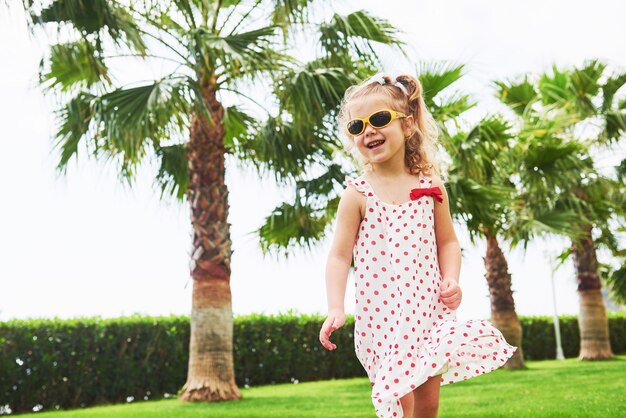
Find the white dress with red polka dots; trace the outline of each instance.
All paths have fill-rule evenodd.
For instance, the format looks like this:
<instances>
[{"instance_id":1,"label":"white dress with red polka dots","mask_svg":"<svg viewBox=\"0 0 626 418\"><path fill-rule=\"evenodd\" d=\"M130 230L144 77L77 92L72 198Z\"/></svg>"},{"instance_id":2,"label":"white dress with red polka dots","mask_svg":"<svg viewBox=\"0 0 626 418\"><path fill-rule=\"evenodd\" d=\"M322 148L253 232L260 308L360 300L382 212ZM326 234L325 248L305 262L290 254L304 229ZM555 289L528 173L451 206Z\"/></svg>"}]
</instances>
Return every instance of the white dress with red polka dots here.
<instances>
[{"instance_id":1,"label":"white dress with red polka dots","mask_svg":"<svg viewBox=\"0 0 626 418\"><path fill-rule=\"evenodd\" d=\"M472 320L461 322L456 319L456 311L446 307L439 299L441 276L438 262L434 224L434 212L435 196L427 195L399 204L389 204L380 200L366 180L361 176L354 179L346 176L346 182L367 197L366 214L361 224L353 252L356 302L355 309L355 351L372 384L372 400L378 417L403 417L399 399L434 376L441 375L441 385L449 384L490 372L502 366L513 354L517 348L507 343L499 330L486 320ZM432 179L424 176L419 178L419 188L431 188Z\"/></svg>"}]
</instances>

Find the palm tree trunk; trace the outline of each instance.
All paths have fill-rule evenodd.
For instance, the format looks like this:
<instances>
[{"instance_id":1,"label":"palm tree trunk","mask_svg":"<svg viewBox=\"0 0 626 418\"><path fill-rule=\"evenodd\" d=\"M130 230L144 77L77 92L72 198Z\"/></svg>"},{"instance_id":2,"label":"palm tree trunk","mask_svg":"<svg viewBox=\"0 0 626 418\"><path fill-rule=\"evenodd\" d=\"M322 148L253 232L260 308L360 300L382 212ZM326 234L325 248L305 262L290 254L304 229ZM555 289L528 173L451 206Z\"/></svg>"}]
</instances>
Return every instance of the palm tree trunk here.
<instances>
[{"instance_id":1,"label":"palm tree trunk","mask_svg":"<svg viewBox=\"0 0 626 418\"><path fill-rule=\"evenodd\" d=\"M580 345L579 360L595 360L610 359L614 357L610 344L608 324L604 302L601 293L601 283L598 273L596 253L591 233L592 225L584 225L585 236L578 247L574 241L572 243L573 259L576 271L579 299L579 315Z\"/></svg>"},{"instance_id":2,"label":"palm tree trunk","mask_svg":"<svg viewBox=\"0 0 626 418\"><path fill-rule=\"evenodd\" d=\"M499 246L497 239L488 230L484 230L487 240L487 246L486 255L484 259L486 270L486 277L488 284L490 294L491 308L491 321L502 333L508 343L518 348L513 356L507 361L503 367L507 369L526 369L522 348L522 329L521 324L515 310L515 306L511 286L511 276L508 270L508 264L506 259Z\"/></svg>"},{"instance_id":3,"label":"palm tree trunk","mask_svg":"<svg viewBox=\"0 0 626 418\"><path fill-rule=\"evenodd\" d=\"M201 83L203 95L214 120L209 121L201 115L193 115L188 151L190 182L187 196L190 205L193 234L191 269L193 284L189 362L187 381L179 393L180 399L186 401L213 401L239 399L241 395L235 383L233 359L233 321L230 285L230 268L231 246L228 221L228 191L224 181L225 175L225 156L223 120L224 111L216 96L215 78L210 78Z\"/></svg>"}]
</instances>

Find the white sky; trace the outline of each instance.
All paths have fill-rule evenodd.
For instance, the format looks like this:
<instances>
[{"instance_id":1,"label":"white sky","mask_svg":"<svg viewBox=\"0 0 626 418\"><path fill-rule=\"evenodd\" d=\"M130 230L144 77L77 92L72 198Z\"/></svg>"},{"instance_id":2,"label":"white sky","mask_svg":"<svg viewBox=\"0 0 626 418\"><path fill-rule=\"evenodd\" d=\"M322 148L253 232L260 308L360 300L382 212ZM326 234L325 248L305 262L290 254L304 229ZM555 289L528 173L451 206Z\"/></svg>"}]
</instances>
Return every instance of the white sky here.
<instances>
[{"instance_id":1,"label":"white sky","mask_svg":"<svg viewBox=\"0 0 626 418\"><path fill-rule=\"evenodd\" d=\"M188 205L160 202L152 181L156 168L148 163L132 191L121 185L110 167L86 158L84 147L78 161L71 162L66 177L55 176L56 155L52 151L53 101L43 98L35 83L41 48L29 36L21 21L2 10L0 20L0 141L0 318L101 316L111 317L136 313L154 315L189 314L191 306L191 286L188 269L191 234ZM482 104L472 113L477 117L496 107L489 81L548 69L552 64L565 65L580 64L584 59L598 57L623 70L626 66L626 28L623 24L626 3L619 1L495 1L352 1L352 10L363 8L389 20L404 31L416 60L447 60L467 64L465 79L458 85ZM290 193L279 190L270 182L260 182L252 172L242 173L228 163L226 181L229 188L231 236L233 242L232 273L233 310L236 314L285 312L290 309L305 313L326 312L324 269L331 236L311 254L295 254L287 261L264 260L251 232L260 226L264 217ZM557 251L566 241L549 244L543 241L531 246L524 259L519 249L507 254L518 315L552 314L549 267L543 251ZM459 318L489 318L489 300L483 262L484 244L472 248L462 225L455 225L464 250L460 281L465 296L457 314ZM576 313L578 304L571 262L555 274L559 313ZM353 282L349 282L345 310L352 312ZM389 61L390 68L408 68L400 61Z\"/></svg>"}]
</instances>

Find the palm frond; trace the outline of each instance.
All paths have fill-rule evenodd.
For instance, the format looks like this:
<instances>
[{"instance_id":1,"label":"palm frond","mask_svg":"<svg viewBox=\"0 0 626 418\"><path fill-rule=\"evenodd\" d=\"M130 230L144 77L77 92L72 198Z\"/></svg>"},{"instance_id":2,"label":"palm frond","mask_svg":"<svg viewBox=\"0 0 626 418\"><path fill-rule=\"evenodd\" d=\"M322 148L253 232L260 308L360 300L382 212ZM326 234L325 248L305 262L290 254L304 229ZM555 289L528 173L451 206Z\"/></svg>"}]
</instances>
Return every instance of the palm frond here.
<instances>
[{"instance_id":1,"label":"palm frond","mask_svg":"<svg viewBox=\"0 0 626 418\"><path fill-rule=\"evenodd\" d=\"M576 112L564 112L556 106L544 106L536 111L532 110L526 112L522 115L523 123L518 132L518 136L526 141L540 141L544 138L549 137L558 137L563 135L569 129L573 127L581 120L581 116Z\"/></svg>"},{"instance_id":2,"label":"palm frond","mask_svg":"<svg viewBox=\"0 0 626 418\"><path fill-rule=\"evenodd\" d=\"M615 168L616 175L618 180L622 182L626 182L626 158L624 158Z\"/></svg>"},{"instance_id":3,"label":"palm frond","mask_svg":"<svg viewBox=\"0 0 626 418\"><path fill-rule=\"evenodd\" d=\"M464 223L472 242L483 239L482 228L486 226L497 229L504 221L504 210L509 206L514 190L506 185L486 184L467 176L459 170L450 171L449 180L445 183L450 199L450 209L452 217Z\"/></svg>"},{"instance_id":4,"label":"palm frond","mask_svg":"<svg viewBox=\"0 0 626 418\"><path fill-rule=\"evenodd\" d=\"M526 192L536 197L539 202L554 202L559 192L563 190L570 190L580 183L581 173L589 173L593 171L593 161L586 151L586 147L578 141L566 140L546 134L541 140L529 141L522 145L524 151L520 155L520 162L519 171L521 182L524 186Z\"/></svg>"},{"instance_id":5,"label":"palm frond","mask_svg":"<svg viewBox=\"0 0 626 418\"><path fill-rule=\"evenodd\" d=\"M261 176L273 174L276 181L281 182L288 178L293 179L298 178L306 172L308 166L317 162L323 163L331 158L336 149L336 142L334 138L330 137L326 131L319 129L307 130L295 129L293 124L281 118L269 117L253 134L241 141L240 153L235 155L240 159L251 163Z\"/></svg>"},{"instance_id":6,"label":"palm frond","mask_svg":"<svg viewBox=\"0 0 626 418\"><path fill-rule=\"evenodd\" d=\"M102 95L96 103L97 118L104 124L106 134L118 150L131 153L137 143L148 138L158 143L163 139L168 139L177 130L181 131L189 125L189 118L193 104L193 99L190 94L189 80L185 77L159 79L151 84L129 88L121 88L109 93Z\"/></svg>"},{"instance_id":7,"label":"palm frond","mask_svg":"<svg viewBox=\"0 0 626 418\"><path fill-rule=\"evenodd\" d=\"M301 23L307 20L309 8L314 0L273 0L273 6L271 14L271 22L276 25L286 30L288 26L294 23Z\"/></svg>"},{"instance_id":8,"label":"palm frond","mask_svg":"<svg viewBox=\"0 0 626 418\"><path fill-rule=\"evenodd\" d=\"M431 106L431 101L442 92L460 79L463 75L464 65L441 62L427 62L419 65L418 70L418 77L422 86L425 99L427 106Z\"/></svg>"},{"instance_id":9,"label":"palm frond","mask_svg":"<svg viewBox=\"0 0 626 418\"><path fill-rule=\"evenodd\" d=\"M622 110L607 110L605 114L604 128L598 138L600 144L616 142L626 133L626 111Z\"/></svg>"},{"instance_id":10,"label":"palm frond","mask_svg":"<svg viewBox=\"0 0 626 418\"><path fill-rule=\"evenodd\" d=\"M342 186L345 180L345 172L339 164L331 164L326 168L326 172L315 178L308 180L300 180L296 181L296 195L303 199L305 203L312 202L317 202L320 200L327 200L327 196L332 194L336 187L334 186Z\"/></svg>"},{"instance_id":11,"label":"palm frond","mask_svg":"<svg viewBox=\"0 0 626 418\"><path fill-rule=\"evenodd\" d=\"M231 106L224 109L224 113L223 124L225 133L224 136L224 144L227 149L236 154L241 154L245 153L245 147L241 146L245 143L246 138L254 134L258 128L258 123L255 118L245 113L236 106Z\"/></svg>"},{"instance_id":12,"label":"palm frond","mask_svg":"<svg viewBox=\"0 0 626 418\"><path fill-rule=\"evenodd\" d=\"M208 2L193 0L172 0L171 3L175 8L177 13L171 13L172 15L176 15L182 17L186 24L188 29L196 28L207 22L202 22L202 9L208 9Z\"/></svg>"},{"instance_id":13,"label":"palm frond","mask_svg":"<svg viewBox=\"0 0 626 418\"><path fill-rule=\"evenodd\" d=\"M551 75L546 73L541 76L538 83L538 89L543 104L548 105L566 103L570 97L570 88L569 79L566 72L562 72L555 66L553 66Z\"/></svg>"},{"instance_id":14,"label":"palm frond","mask_svg":"<svg viewBox=\"0 0 626 418\"><path fill-rule=\"evenodd\" d=\"M400 42L396 38L397 30L386 20L374 17L364 10L360 10L344 16L335 13L329 23L320 25L321 43L328 46L344 44L351 38L361 38L370 41L386 44L394 44Z\"/></svg>"},{"instance_id":15,"label":"palm frond","mask_svg":"<svg viewBox=\"0 0 626 418\"><path fill-rule=\"evenodd\" d=\"M598 80L601 78L606 67L606 65L596 60L588 60L582 68L574 68L569 75L571 82L571 87L573 95L576 99L578 110L584 114L594 114L594 105L591 99L599 93L601 87Z\"/></svg>"},{"instance_id":16,"label":"palm frond","mask_svg":"<svg viewBox=\"0 0 626 418\"><path fill-rule=\"evenodd\" d=\"M233 84L235 80L245 76L252 81L263 74L283 71L292 60L289 56L280 52L276 40L276 26L268 26L247 32L231 34L224 36L218 35L203 28L195 29L190 32L195 50L195 55L208 75L215 73L220 83Z\"/></svg>"},{"instance_id":17,"label":"palm frond","mask_svg":"<svg viewBox=\"0 0 626 418\"><path fill-rule=\"evenodd\" d=\"M69 161L73 155L78 156L78 146L81 140L88 134L93 116L93 111L92 102L97 97L87 92L79 92L75 97L68 101L66 105L57 111L57 118L60 122L55 135L56 141L53 147L60 151L59 160L57 167L58 170L65 172Z\"/></svg>"},{"instance_id":18,"label":"palm frond","mask_svg":"<svg viewBox=\"0 0 626 418\"><path fill-rule=\"evenodd\" d=\"M560 194L553 196L557 199L552 198L548 203L554 210L567 211L572 211L579 214L579 221L588 224L593 222L589 215L589 202L586 200L578 196L577 193L580 189L572 190L560 190ZM541 203L545 204L547 202L541 202L540 198L536 194L526 193L524 196L529 206L541 206Z\"/></svg>"},{"instance_id":19,"label":"palm frond","mask_svg":"<svg viewBox=\"0 0 626 418\"><path fill-rule=\"evenodd\" d=\"M81 93L64 107L60 115L61 124L56 136L62 141L59 145L63 150L61 162L66 162L76 150L77 143L84 135L95 141L96 147L112 155L122 155L124 167L129 170L141 160L149 144L148 139L158 149L162 140L168 140L179 135L188 124L194 101L187 78L180 77L163 79L147 85L129 88L121 88L99 96L94 96Z\"/></svg>"},{"instance_id":20,"label":"palm frond","mask_svg":"<svg viewBox=\"0 0 626 418\"><path fill-rule=\"evenodd\" d=\"M617 259L621 261L621 267L615 268L607 264L601 264L599 267L600 275L610 292L611 297L616 303L626 304L626 258L622 257Z\"/></svg>"},{"instance_id":21,"label":"palm frond","mask_svg":"<svg viewBox=\"0 0 626 418\"><path fill-rule=\"evenodd\" d=\"M261 249L264 254L275 252L277 256L289 257L297 247L312 248L326 237L329 228L332 224L340 198L338 196L329 200L323 208L317 209L308 204L304 204L297 198L295 204L283 203L275 208L262 226L253 232L259 237Z\"/></svg>"},{"instance_id":22,"label":"palm frond","mask_svg":"<svg viewBox=\"0 0 626 418\"><path fill-rule=\"evenodd\" d=\"M506 235L511 240L511 248L515 248L518 244L523 243L523 247L526 251L528 245L533 239L549 235L561 236L564 235L572 237L575 239L582 237L584 232L575 226L580 222L580 217L578 213L574 211L566 211L558 209L551 209L538 206L524 205L521 211L517 212L508 226Z\"/></svg>"},{"instance_id":23,"label":"palm frond","mask_svg":"<svg viewBox=\"0 0 626 418\"><path fill-rule=\"evenodd\" d=\"M188 26L186 26L186 22L182 22L176 19L172 10L169 8L165 10L153 10L153 15L150 20L155 24L167 31L172 33L176 33L182 37L184 36L188 29Z\"/></svg>"},{"instance_id":24,"label":"palm frond","mask_svg":"<svg viewBox=\"0 0 626 418\"><path fill-rule=\"evenodd\" d=\"M608 227L610 218L614 216L624 218L626 213L626 185L621 181L600 176L594 175L589 177L581 187L584 194L584 198L587 204L586 210L592 218L592 222L597 225Z\"/></svg>"},{"instance_id":25,"label":"palm frond","mask_svg":"<svg viewBox=\"0 0 626 418\"><path fill-rule=\"evenodd\" d=\"M161 199L165 195L174 195L178 201L184 200L189 184L189 176L187 150L188 143L159 147L156 152L161 164L155 180L161 186Z\"/></svg>"},{"instance_id":26,"label":"palm frond","mask_svg":"<svg viewBox=\"0 0 626 418\"><path fill-rule=\"evenodd\" d=\"M476 106L477 102L472 102L469 95L464 95L458 94L449 98L441 100L437 105L433 104L427 106L433 117L437 122L443 123L455 119L468 110Z\"/></svg>"},{"instance_id":27,"label":"palm frond","mask_svg":"<svg viewBox=\"0 0 626 418\"><path fill-rule=\"evenodd\" d=\"M293 204L284 203L273 210L270 216L266 218L265 224L255 231L259 237L264 254L273 250L280 251L286 256L297 246L305 246L312 247L315 243L324 239L328 228L336 216L339 199L335 192L337 185L342 186L345 179L345 173L339 164L330 164L324 173L315 178L296 181L295 200Z\"/></svg>"},{"instance_id":28,"label":"palm frond","mask_svg":"<svg viewBox=\"0 0 626 418\"><path fill-rule=\"evenodd\" d=\"M329 22L320 24L319 29L319 42L323 50L328 56L332 57L334 62L340 63L351 59L347 57L357 57L366 62L368 67L373 67L379 64L378 60L373 52L373 43L398 47L402 50L404 43L397 38L398 30L386 20L374 17L362 10L343 16L335 13Z\"/></svg>"},{"instance_id":29,"label":"palm frond","mask_svg":"<svg viewBox=\"0 0 626 418\"><path fill-rule=\"evenodd\" d=\"M509 147L509 141L512 137L511 126L502 116L495 114L484 117L468 133L460 132L451 137L450 141L446 141L446 150L466 176L486 183L491 178L500 170L496 163L503 163L501 155L505 154Z\"/></svg>"},{"instance_id":30,"label":"palm frond","mask_svg":"<svg viewBox=\"0 0 626 418\"><path fill-rule=\"evenodd\" d=\"M594 239L594 244L596 248L603 247L609 250L614 257L622 257L626 256L626 249L622 249L619 238L609 221L602 224L596 224L595 228L600 230L600 236Z\"/></svg>"},{"instance_id":31,"label":"palm frond","mask_svg":"<svg viewBox=\"0 0 626 418\"><path fill-rule=\"evenodd\" d=\"M44 59L42 59L40 66L40 82L45 88L49 89L57 87L62 91L68 91L75 88L82 89L88 88L97 83L103 83L110 85L111 81L108 74L108 69L101 56L89 41L83 40L70 43L53 45L50 50L50 55L48 61L48 65L44 65Z\"/></svg>"},{"instance_id":32,"label":"palm frond","mask_svg":"<svg viewBox=\"0 0 626 418\"><path fill-rule=\"evenodd\" d=\"M41 10L39 15L31 15L32 21L36 24L41 24L53 22L60 23L69 23L81 33L92 34L98 34L104 29L117 45L126 44L131 48L141 53L145 52L146 47L137 24L129 13L115 2L104 0L56 0Z\"/></svg>"},{"instance_id":33,"label":"palm frond","mask_svg":"<svg viewBox=\"0 0 626 418\"><path fill-rule=\"evenodd\" d=\"M606 81L602 86L602 110L607 111L612 108L613 104L613 100L618 90L620 90L626 83L626 73L622 73L613 76L606 80Z\"/></svg>"},{"instance_id":34,"label":"palm frond","mask_svg":"<svg viewBox=\"0 0 626 418\"><path fill-rule=\"evenodd\" d=\"M510 82L495 81L494 84L496 87L496 97L503 103L513 110L518 115L523 116L533 103L539 99L539 96L533 84L529 81L528 76L525 76L523 80L519 82L508 81Z\"/></svg>"},{"instance_id":35,"label":"palm frond","mask_svg":"<svg viewBox=\"0 0 626 418\"><path fill-rule=\"evenodd\" d=\"M295 123L300 126L311 124L320 124L323 118L332 110L338 107L345 91L349 86L357 82L353 75L348 74L341 68L326 68L317 61L313 61L301 68L289 71L278 83L275 93L279 100L281 108L291 114Z\"/></svg>"}]
</instances>

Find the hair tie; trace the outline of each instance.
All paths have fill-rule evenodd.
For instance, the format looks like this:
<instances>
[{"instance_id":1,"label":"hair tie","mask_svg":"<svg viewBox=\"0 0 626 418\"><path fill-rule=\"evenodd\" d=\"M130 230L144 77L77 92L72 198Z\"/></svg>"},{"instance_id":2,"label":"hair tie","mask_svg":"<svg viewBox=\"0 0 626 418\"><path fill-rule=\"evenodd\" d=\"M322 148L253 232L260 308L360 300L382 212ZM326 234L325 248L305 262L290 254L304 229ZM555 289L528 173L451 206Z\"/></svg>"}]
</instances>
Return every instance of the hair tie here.
<instances>
[{"instance_id":1,"label":"hair tie","mask_svg":"<svg viewBox=\"0 0 626 418\"><path fill-rule=\"evenodd\" d=\"M380 83L378 84L383 85L387 84L384 78L385 74L381 72L375 75L370 78L367 84L369 84L375 82ZM408 96L408 92L406 88L403 84L398 81L394 81L393 85L401 89L404 94ZM397 78L393 75L389 78L395 79Z\"/></svg>"}]
</instances>

